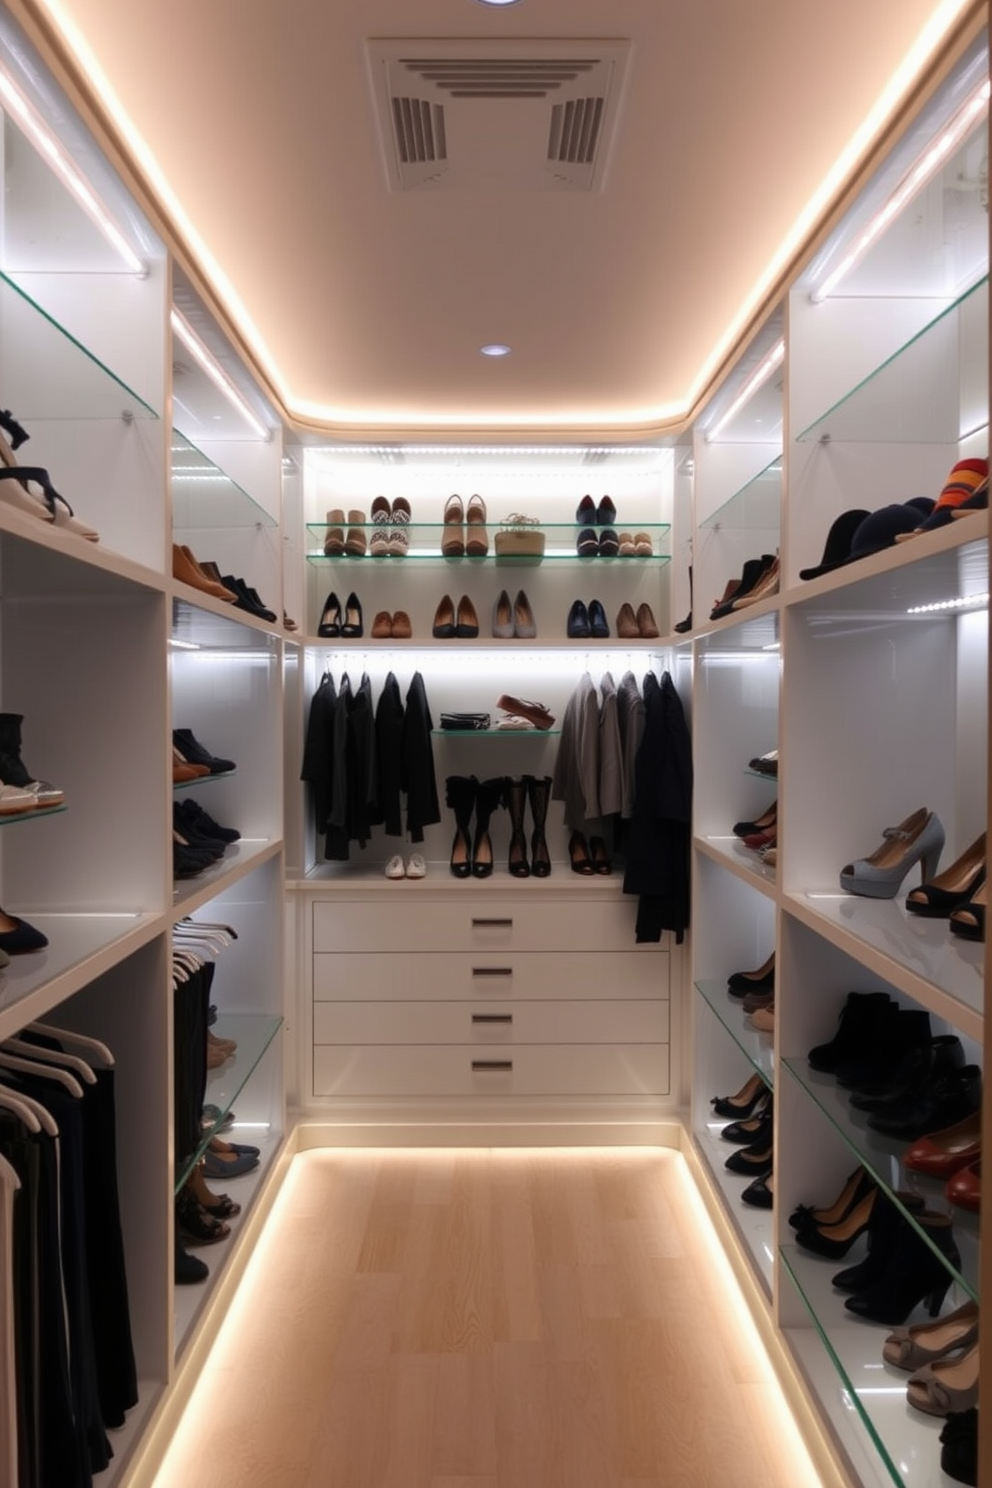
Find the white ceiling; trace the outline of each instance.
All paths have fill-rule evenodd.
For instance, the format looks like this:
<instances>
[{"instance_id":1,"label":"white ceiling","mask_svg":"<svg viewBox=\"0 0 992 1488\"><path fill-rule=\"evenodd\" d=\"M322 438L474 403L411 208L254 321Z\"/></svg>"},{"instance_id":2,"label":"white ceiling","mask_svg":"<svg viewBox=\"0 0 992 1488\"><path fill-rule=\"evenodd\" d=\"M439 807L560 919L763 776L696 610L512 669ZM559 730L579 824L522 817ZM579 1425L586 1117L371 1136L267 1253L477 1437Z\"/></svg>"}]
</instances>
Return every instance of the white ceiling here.
<instances>
[{"instance_id":1,"label":"white ceiling","mask_svg":"<svg viewBox=\"0 0 992 1488\"><path fill-rule=\"evenodd\" d=\"M678 422L737 343L755 307L920 74L927 51L968 0L661 0L528 0L496 10L470 0L173 0L33 0L61 27L70 51L215 293L234 319L288 414L325 431L438 435L494 430L539 434L653 435ZM477 41L629 41L630 53L602 190L542 190L532 171L501 178L492 143L534 104L504 99L483 103L478 173L462 171L459 189L391 191L376 124L366 42L374 38ZM492 361L477 350L492 340L511 344L511 356Z\"/></svg>"}]
</instances>

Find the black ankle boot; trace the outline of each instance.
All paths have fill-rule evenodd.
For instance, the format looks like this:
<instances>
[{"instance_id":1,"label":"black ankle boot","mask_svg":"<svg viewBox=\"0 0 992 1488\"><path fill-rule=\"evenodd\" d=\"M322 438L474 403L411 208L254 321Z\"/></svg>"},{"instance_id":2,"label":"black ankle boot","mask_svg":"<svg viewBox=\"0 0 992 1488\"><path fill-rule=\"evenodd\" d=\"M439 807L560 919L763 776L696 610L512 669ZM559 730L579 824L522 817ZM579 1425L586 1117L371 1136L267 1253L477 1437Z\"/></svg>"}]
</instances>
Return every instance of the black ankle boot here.
<instances>
[{"instance_id":1,"label":"black ankle boot","mask_svg":"<svg viewBox=\"0 0 992 1488\"><path fill-rule=\"evenodd\" d=\"M866 1048L875 1047L875 1035L881 1023L888 1015L886 1010L895 1006L888 993L880 992L862 993L850 992L840 1014L836 1032L829 1042L815 1047L809 1051L808 1062L813 1069L833 1074L839 1065L856 1060Z\"/></svg>"},{"instance_id":2,"label":"black ankle boot","mask_svg":"<svg viewBox=\"0 0 992 1488\"><path fill-rule=\"evenodd\" d=\"M863 1044L857 1054L841 1062L834 1071L838 1084L847 1089L858 1089L863 1085L884 1081L892 1077L905 1054L911 1049L928 1048L932 1037L928 1012L920 1009L905 1009L892 1002L886 1008L883 1004L877 1015L882 1026L878 1029L878 1041L872 1045Z\"/></svg>"},{"instance_id":3,"label":"black ankle boot","mask_svg":"<svg viewBox=\"0 0 992 1488\"><path fill-rule=\"evenodd\" d=\"M954 1237L950 1215L922 1210L914 1214L914 1223L922 1227L945 1259L936 1254L908 1220L901 1216L895 1245L883 1275L874 1285L847 1298L845 1308L852 1313L869 1321L892 1327L901 1324L919 1303L925 1302L930 1316L935 1317L954 1279L949 1266L960 1269L960 1256Z\"/></svg>"},{"instance_id":4,"label":"black ankle boot","mask_svg":"<svg viewBox=\"0 0 992 1488\"><path fill-rule=\"evenodd\" d=\"M479 878L490 876L493 871L493 854L489 828L492 812L504 804L505 777L496 777L478 783L476 795L476 826L472 860L472 875Z\"/></svg>"},{"instance_id":5,"label":"black ankle boot","mask_svg":"<svg viewBox=\"0 0 992 1488\"><path fill-rule=\"evenodd\" d=\"M511 875L520 878L529 876L531 871L527 856L527 846L524 828L524 818L528 793L528 776L517 780L507 778L505 782L505 798L511 819L511 839L509 849L508 868Z\"/></svg>"},{"instance_id":6,"label":"black ankle boot","mask_svg":"<svg viewBox=\"0 0 992 1488\"><path fill-rule=\"evenodd\" d=\"M901 1226L905 1221L898 1204L887 1194L878 1189L867 1228L867 1254L863 1260L837 1273L832 1279L832 1285L839 1290L853 1293L865 1291L879 1282L884 1276L891 1262ZM923 1198L903 1190L897 1192L897 1197L903 1208L922 1211L925 1207Z\"/></svg>"},{"instance_id":7,"label":"black ankle boot","mask_svg":"<svg viewBox=\"0 0 992 1488\"><path fill-rule=\"evenodd\" d=\"M549 776L541 778L526 776L528 796L534 825L531 840L531 871L535 877L548 877L551 872L551 863L545 833L545 826L552 782Z\"/></svg>"},{"instance_id":8,"label":"black ankle boot","mask_svg":"<svg viewBox=\"0 0 992 1488\"><path fill-rule=\"evenodd\" d=\"M477 778L452 776L446 779L446 803L455 815L456 828L451 851L450 870L453 875L460 878L470 877L472 870L471 841L470 833L472 813L475 806L478 783Z\"/></svg>"}]
</instances>

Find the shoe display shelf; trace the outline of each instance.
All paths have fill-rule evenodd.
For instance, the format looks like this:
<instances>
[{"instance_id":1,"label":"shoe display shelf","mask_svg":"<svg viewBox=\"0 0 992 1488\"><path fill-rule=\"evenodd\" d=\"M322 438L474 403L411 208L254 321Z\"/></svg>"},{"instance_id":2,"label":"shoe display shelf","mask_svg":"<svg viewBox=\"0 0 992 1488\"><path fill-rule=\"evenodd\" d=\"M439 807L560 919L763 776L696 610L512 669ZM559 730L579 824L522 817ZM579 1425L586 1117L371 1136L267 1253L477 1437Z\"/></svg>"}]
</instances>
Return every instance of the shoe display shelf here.
<instances>
[{"instance_id":1,"label":"shoe display shelf","mask_svg":"<svg viewBox=\"0 0 992 1488\"><path fill-rule=\"evenodd\" d=\"M226 1193L241 1206L241 1213L230 1220L231 1235L218 1243L191 1250L209 1266L210 1275L202 1285L175 1287L173 1347L177 1358L191 1345L196 1325L211 1305L212 1296L270 1175L285 1135L283 974L283 867L280 855L274 855L212 897L192 918L231 927L237 938L217 954L210 997L218 1012L210 1031L220 1038L236 1041L235 1053L208 1074L205 1103L218 1111L211 1124L203 1126L200 1146L175 1167L173 1186L177 1193L215 1135L228 1142L250 1144L260 1150L258 1166L240 1177L207 1179L213 1193Z\"/></svg>"},{"instance_id":2,"label":"shoe display shelf","mask_svg":"<svg viewBox=\"0 0 992 1488\"><path fill-rule=\"evenodd\" d=\"M376 647L417 645L432 640L432 621L442 595L470 597L481 626L478 641L445 641L447 647L476 646L492 638L492 612L500 591L524 590L536 619L537 640L510 639L499 643L514 649L579 644L567 637L567 619L574 599L602 601L614 639L620 604L650 605L662 636L668 628L668 580L674 455L670 449L632 446L590 451L576 447L445 448L402 446L351 452L346 449L311 449L304 452L308 635L314 639L329 589L343 602L352 591L363 609L364 639L340 643L345 647L364 646L376 612L403 610L410 616L413 641L374 641ZM392 504L401 497L412 510L407 557L325 557L323 550L328 511L343 510L345 538L351 529L348 511L360 513L365 521L355 529L368 542L376 531L370 511L378 496ZM591 488L593 501L603 503L607 492L617 511L614 521L588 524L591 532L647 533L653 549L650 557L578 557L577 538L587 525L574 520L581 499ZM444 502L459 490L465 508L475 492L485 501L487 554L481 558L442 556ZM537 517L546 540L543 560L496 556L496 537L504 520L515 514ZM466 538L478 530L466 522L461 531ZM602 649L605 641L587 640L589 649Z\"/></svg>"},{"instance_id":3,"label":"shoe display shelf","mask_svg":"<svg viewBox=\"0 0 992 1488\"><path fill-rule=\"evenodd\" d=\"M120 1201L139 1397L123 1428L111 1431L114 1459L99 1481L108 1488L121 1479L171 1378L171 1197L167 1180L170 1160L169 845L165 742L169 716L165 650L169 630L165 501L167 456L167 263L165 250L132 202L127 216L143 262L127 271L8 115L2 118L4 209L0 263L0 375L5 410L29 437L4 429L3 464L42 470L61 497L51 524L22 499L17 481L0 481L0 702L22 717L23 760L30 772L64 790L65 808L7 821L3 835L0 904L47 935L46 948L14 957L0 975L0 1039L15 1037L34 1023L100 1040L113 1060ZM2 19L0 51L18 76L36 66ZM69 507L99 538L92 542L66 524ZM69 109L63 118L70 133L79 126Z\"/></svg>"},{"instance_id":4,"label":"shoe display shelf","mask_svg":"<svg viewBox=\"0 0 992 1488\"><path fill-rule=\"evenodd\" d=\"M797 1204L828 1204L857 1164L864 1165L939 1259L949 1285L943 1311L980 1295L981 1219L949 1204L940 1182L915 1173L901 1160L910 1141L875 1132L833 1078L809 1068L808 1050L830 1038L849 992L883 991L901 1007L927 1012L932 1036L957 1035L969 1064L984 1065L984 945L952 935L947 919L920 917L905 910L906 893L921 880L916 862L892 898L869 898L840 888L840 871L877 848L885 832L922 806L938 815L947 837L938 868L950 865L984 829L987 819L988 517L980 510L804 581L799 571L821 564L829 529L842 513L939 496L957 460L988 455L987 222L977 204L962 203L959 230L933 255L930 230L984 148L984 122L946 165L937 186L861 260L838 295L813 303L817 264L791 290L785 322L781 397L786 436L782 474L773 450L752 451L753 467L728 499L723 465L743 456L704 436L721 415L720 405L701 417L695 449L694 589L709 602L720 592L704 558L748 501L760 509L769 553L777 524L782 533L780 591L750 611L713 622L694 616L692 712L696 769L693 958L693 1134L715 1201L730 1215L743 1262L766 1281L769 1315L851 1480L865 1488L940 1484L940 1421L907 1406L904 1375L882 1362L887 1329L853 1316L829 1278L864 1255L863 1237L844 1261L827 1261L799 1247L787 1218ZM710 1098L738 1089L757 1063L747 1024L725 991L728 972L760 966L774 944L776 957L774 1058L775 1188L770 1263L727 1197L707 1127ZM753 817L778 798L778 864L775 879L758 881L718 824ZM950 1263L935 1248L906 1194L951 1217L960 1259ZM748 758L779 749L778 779L747 772ZM985 57L966 55L956 97ZM840 245L857 230L857 209L836 240ZM735 417L766 414L753 398ZM921 124L906 149L929 137Z\"/></svg>"}]
</instances>

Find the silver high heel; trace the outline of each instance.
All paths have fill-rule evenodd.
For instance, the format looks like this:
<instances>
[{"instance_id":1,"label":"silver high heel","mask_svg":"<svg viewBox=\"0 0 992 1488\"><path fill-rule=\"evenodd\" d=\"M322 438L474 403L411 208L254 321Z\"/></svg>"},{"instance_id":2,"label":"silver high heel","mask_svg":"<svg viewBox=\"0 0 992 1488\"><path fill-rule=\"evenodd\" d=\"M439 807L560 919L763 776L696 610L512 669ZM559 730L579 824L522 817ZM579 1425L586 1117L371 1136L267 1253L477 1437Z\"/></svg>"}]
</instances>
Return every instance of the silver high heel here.
<instances>
[{"instance_id":1,"label":"silver high heel","mask_svg":"<svg viewBox=\"0 0 992 1488\"><path fill-rule=\"evenodd\" d=\"M885 828L883 842L869 857L845 866L840 872L840 885L847 892L865 897L894 898L904 879L915 863L922 862L923 883L936 877L939 859L945 840L944 828L935 813L921 807L897 827Z\"/></svg>"}]
</instances>

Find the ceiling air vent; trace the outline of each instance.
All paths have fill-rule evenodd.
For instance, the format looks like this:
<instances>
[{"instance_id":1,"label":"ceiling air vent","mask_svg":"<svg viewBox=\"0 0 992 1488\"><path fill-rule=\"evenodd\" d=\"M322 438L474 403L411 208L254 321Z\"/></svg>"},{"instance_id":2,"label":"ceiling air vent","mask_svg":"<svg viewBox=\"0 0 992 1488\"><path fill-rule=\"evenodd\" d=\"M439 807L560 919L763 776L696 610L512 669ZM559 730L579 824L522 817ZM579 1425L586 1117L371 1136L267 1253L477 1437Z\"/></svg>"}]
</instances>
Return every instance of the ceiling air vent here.
<instances>
[{"instance_id":1,"label":"ceiling air vent","mask_svg":"<svg viewBox=\"0 0 992 1488\"><path fill-rule=\"evenodd\" d=\"M631 45L625 41L452 41L369 40L367 49L376 118L389 187L393 190L601 190L614 137Z\"/></svg>"}]
</instances>

